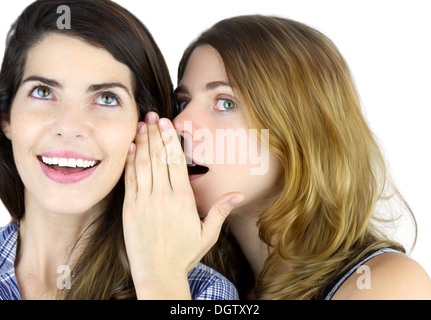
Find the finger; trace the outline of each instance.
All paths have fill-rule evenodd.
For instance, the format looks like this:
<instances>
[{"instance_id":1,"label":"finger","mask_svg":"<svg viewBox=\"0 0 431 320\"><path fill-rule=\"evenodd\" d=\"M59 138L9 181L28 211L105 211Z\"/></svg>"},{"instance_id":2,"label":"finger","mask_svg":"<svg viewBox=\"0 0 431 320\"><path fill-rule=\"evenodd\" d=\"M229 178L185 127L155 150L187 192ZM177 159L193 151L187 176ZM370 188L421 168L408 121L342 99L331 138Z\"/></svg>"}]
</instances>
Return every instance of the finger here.
<instances>
[{"instance_id":1,"label":"finger","mask_svg":"<svg viewBox=\"0 0 431 320\"><path fill-rule=\"evenodd\" d=\"M153 112L148 112L146 119L148 135L149 151L151 163L152 170L153 184L152 189L153 191L162 189L171 188L168 173L166 157L166 153L159 128L158 123L159 118L157 114Z\"/></svg>"},{"instance_id":2,"label":"finger","mask_svg":"<svg viewBox=\"0 0 431 320\"><path fill-rule=\"evenodd\" d=\"M177 133L171 121L165 118L159 119L159 126L161 133L166 152L166 157L168 169L169 177L172 189L175 190L181 189L184 190L188 185L191 191L191 187L189 181L188 173L185 156Z\"/></svg>"},{"instance_id":3,"label":"finger","mask_svg":"<svg viewBox=\"0 0 431 320\"><path fill-rule=\"evenodd\" d=\"M135 167L135 163L136 147L134 143L131 143L126 160L125 167L125 173L124 177L125 185L125 202L135 201L137 196L137 184Z\"/></svg>"},{"instance_id":4,"label":"finger","mask_svg":"<svg viewBox=\"0 0 431 320\"><path fill-rule=\"evenodd\" d=\"M135 139L136 148L135 165L135 171L137 183L137 192L142 195L147 195L151 194L153 180L152 173L152 167L149 153L148 134L148 129L146 123L141 123Z\"/></svg>"},{"instance_id":5,"label":"finger","mask_svg":"<svg viewBox=\"0 0 431 320\"><path fill-rule=\"evenodd\" d=\"M202 231L202 236L207 242L211 246L217 241L221 228L225 220L233 209L244 199L243 195L237 192L231 192L233 193L228 193L222 196L214 203L210 209L208 214L202 222L203 226Z\"/></svg>"}]
</instances>

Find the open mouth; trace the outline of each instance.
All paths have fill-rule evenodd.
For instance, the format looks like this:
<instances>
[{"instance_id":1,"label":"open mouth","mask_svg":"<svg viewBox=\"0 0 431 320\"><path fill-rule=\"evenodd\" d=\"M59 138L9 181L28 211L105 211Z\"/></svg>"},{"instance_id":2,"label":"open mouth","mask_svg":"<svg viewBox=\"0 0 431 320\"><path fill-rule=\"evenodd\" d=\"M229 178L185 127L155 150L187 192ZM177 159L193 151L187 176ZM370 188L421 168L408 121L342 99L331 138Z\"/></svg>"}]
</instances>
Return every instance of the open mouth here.
<instances>
[{"instance_id":1,"label":"open mouth","mask_svg":"<svg viewBox=\"0 0 431 320\"><path fill-rule=\"evenodd\" d=\"M187 166L189 178L189 180L193 180L205 174L209 171L208 167L197 164L191 160L191 157L187 157L188 155L186 154ZM186 143L184 137L180 136L181 144L181 145L184 151L186 148Z\"/></svg>"},{"instance_id":2,"label":"open mouth","mask_svg":"<svg viewBox=\"0 0 431 320\"><path fill-rule=\"evenodd\" d=\"M189 176L194 175L201 175L206 174L209 170L209 168L204 166L199 165L194 163L187 165L188 171Z\"/></svg>"}]
</instances>

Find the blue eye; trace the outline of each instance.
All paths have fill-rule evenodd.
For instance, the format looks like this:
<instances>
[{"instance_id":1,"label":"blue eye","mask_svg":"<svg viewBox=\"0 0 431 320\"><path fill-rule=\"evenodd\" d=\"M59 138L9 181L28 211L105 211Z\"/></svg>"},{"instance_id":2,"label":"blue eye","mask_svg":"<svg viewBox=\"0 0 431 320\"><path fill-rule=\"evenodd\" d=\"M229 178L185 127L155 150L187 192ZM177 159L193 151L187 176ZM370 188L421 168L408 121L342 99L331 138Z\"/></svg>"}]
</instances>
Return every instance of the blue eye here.
<instances>
[{"instance_id":1,"label":"blue eye","mask_svg":"<svg viewBox=\"0 0 431 320\"><path fill-rule=\"evenodd\" d=\"M227 99L219 99L218 98L217 103L214 108L217 110L222 111L228 111L233 109L236 108L236 104L233 100Z\"/></svg>"},{"instance_id":2,"label":"blue eye","mask_svg":"<svg viewBox=\"0 0 431 320\"><path fill-rule=\"evenodd\" d=\"M31 95L32 96L36 98L43 99L51 99L52 97L51 89L45 86L38 86L32 90Z\"/></svg>"},{"instance_id":3,"label":"blue eye","mask_svg":"<svg viewBox=\"0 0 431 320\"><path fill-rule=\"evenodd\" d=\"M104 94L100 94L94 101L96 104L108 106L118 106L119 104L119 102L116 96L112 94L108 93L102 93Z\"/></svg>"}]
</instances>

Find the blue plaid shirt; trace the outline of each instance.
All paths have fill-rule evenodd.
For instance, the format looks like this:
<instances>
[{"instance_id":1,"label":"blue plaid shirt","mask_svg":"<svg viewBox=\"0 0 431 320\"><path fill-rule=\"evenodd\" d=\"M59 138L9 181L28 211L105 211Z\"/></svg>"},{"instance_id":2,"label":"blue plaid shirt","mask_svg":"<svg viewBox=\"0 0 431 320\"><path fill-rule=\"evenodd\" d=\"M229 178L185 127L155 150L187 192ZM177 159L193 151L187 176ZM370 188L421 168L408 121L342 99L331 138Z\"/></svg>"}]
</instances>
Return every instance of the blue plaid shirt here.
<instances>
[{"instance_id":1,"label":"blue plaid shirt","mask_svg":"<svg viewBox=\"0 0 431 320\"><path fill-rule=\"evenodd\" d=\"M234 300L238 299L238 294L236 289L231 282L219 273L205 265L199 263L196 267L189 272L188 277L190 286L191 294L193 300ZM14 264L18 240L18 229L19 223L10 224L0 229L0 300L20 300L21 298L15 274Z\"/></svg>"}]
</instances>

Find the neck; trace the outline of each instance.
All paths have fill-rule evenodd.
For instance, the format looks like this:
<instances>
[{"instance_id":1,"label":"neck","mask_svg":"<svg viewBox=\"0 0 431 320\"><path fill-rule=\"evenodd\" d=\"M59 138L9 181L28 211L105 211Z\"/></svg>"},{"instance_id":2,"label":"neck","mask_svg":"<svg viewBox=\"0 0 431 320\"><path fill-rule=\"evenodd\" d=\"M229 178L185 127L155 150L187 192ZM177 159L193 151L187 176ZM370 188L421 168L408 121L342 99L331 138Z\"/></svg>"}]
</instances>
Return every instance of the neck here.
<instances>
[{"instance_id":1,"label":"neck","mask_svg":"<svg viewBox=\"0 0 431 320\"><path fill-rule=\"evenodd\" d=\"M267 245L263 243L259 236L259 230L257 225L258 219L258 215L246 214L248 215L235 215L235 214L228 217L229 226L243 253L250 265L255 279L259 279L259 277L269 253L269 249Z\"/></svg>"},{"instance_id":2,"label":"neck","mask_svg":"<svg viewBox=\"0 0 431 320\"><path fill-rule=\"evenodd\" d=\"M88 228L92 221L81 217L77 217L57 216L49 214L40 215L33 211L26 211L25 217L20 221L19 246L19 258L29 255L33 262L33 268L39 269L46 263L50 261L56 261L65 263L68 262L71 253L84 231Z\"/></svg>"},{"instance_id":3,"label":"neck","mask_svg":"<svg viewBox=\"0 0 431 320\"><path fill-rule=\"evenodd\" d=\"M77 259L82 253L85 243L85 237L92 231L88 228L97 216L94 210L81 214L56 214L48 212L33 203L26 201L26 209L24 218L20 220L19 241L15 263L15 270L22 297L25 299L34 297L39 298L53 298L58 291L58 279L64 274L65 270L72 270Z\"/></svg>"}]
</instances>

